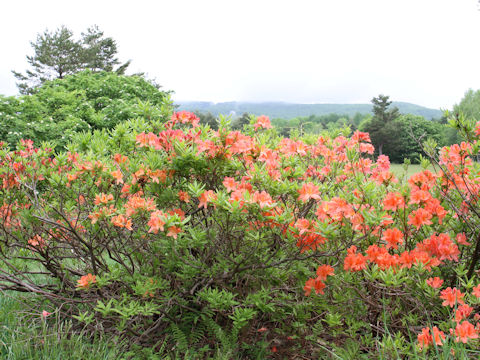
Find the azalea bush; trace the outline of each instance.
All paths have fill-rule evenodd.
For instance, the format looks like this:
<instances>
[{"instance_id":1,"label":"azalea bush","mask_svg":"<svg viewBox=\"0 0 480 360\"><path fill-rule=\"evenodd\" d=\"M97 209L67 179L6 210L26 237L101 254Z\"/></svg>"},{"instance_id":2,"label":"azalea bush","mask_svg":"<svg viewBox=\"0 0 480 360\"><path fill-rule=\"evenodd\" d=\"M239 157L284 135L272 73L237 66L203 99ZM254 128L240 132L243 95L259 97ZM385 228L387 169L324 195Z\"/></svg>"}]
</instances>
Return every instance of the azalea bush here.
<instances>
[{"instance_id":1,"label":"azalea bush","mask_svg":"<svg viewBox=\"0 0 480 360\"><path fill-rule=\"evenodd\" d=\"M478 345L477 305L480 290L476 276L480 247L477 210L478 171L469 156L478 150L474 137L470 142L442 149L438 158L433 145L426 149L438 166L437 172L426 170L401 183L390 171L386 155L372 161L373 148L367 133L357 132L334 137L309 135L290 139L278 137L266 116L255 119L241 132L231 130L229 119L220 118L217 132L199 124L199 119L190 112L174 113L168 121L137 119L119 125L111 132L77 135L66 153L55 153L48 145L38 149L31 141L23 140L14 151L4 145L0 151L0 242L0 288L35 293L49 301L45 311L74 319L81 327L130 339L130 343L166 352L199 357L215 354L245 357L287 356L304 351L306 356L320 356L324 351L348 354L354 358L380 350L385 355L441 352L445 343L461 344L466 351Z\"/></svg>"}]
</instances>

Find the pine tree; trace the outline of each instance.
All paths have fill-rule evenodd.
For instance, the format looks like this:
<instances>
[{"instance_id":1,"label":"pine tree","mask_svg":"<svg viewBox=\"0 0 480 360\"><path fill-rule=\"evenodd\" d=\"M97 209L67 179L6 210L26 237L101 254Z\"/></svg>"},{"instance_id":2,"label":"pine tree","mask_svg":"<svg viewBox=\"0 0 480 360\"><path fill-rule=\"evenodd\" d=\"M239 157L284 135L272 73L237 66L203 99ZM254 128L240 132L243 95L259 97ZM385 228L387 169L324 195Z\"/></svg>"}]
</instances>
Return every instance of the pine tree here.
<instances>
[{"instance_id":1,"label":"pine tree","mask_svg":"<svg viewBox=\"0 0 480 360\"><path fill-rule=\"evenodd\" d=\"M109 37L104 38L104 33L96 26L89 28L82 36L80 40L74 40L72 31L63 26L52 32L47 30L42 34L38 34L35 42L30 42L35 54L27 57L27 61L31 67L23 74L19 72L11 71L19 81L17 85L21 94L31 94L42 84L46 81L64 77L86 69L90 69L94 72L101 71L114 71L114 67L120 63L117 57L116 59L117 49L116 41ZM119 66L115 71L121 74L123 74L131 61L127 62Z\"/></svg>"},{"instance_id":2,"label":"pine tree","mask_svg":"<svg viewBox=\"0 0 480 360\"><path fill-rule=\"evenodd\" d=\"M388 109L392 102L389 100L389 96L380 95L377 97L372 99L373 109L372 108L373 116L364 130L369 132L373 144L378 150L379 155L383 155L383 148L386 143L394 140L396 131L392 126L394 120L400 116L398 108L396 107Z\"/></svg>"}]
</instances>

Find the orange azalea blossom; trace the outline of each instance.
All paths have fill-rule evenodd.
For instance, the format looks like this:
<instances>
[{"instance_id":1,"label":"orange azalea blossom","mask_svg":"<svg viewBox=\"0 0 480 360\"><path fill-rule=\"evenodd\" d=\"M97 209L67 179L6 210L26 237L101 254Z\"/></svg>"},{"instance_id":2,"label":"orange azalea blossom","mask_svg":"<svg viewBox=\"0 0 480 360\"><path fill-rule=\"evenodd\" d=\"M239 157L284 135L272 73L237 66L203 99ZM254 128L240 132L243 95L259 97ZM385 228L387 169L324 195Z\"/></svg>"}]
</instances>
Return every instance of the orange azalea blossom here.
<instances>
[{"instance_id":1,"label":"orange azalea blossom","mask_svg":"<svg viewBox=\"0 0 480 360\"><path fill-rule=\"evenodd\" d=\"M388 229L383 233L382 240L385 240L387 249L391 247L395 249L398 249L398 244L404 243L403 242L403 234L400 230L396 228L391 228L393 229Z\"/></svg>"},{"instance_id":2,"label":"orange azalea blossom","mask_svg":"<svg viewBox=\"0 0 480 360\"><path fill-rule=\"evenodd\" d=\"M443 345L443 341L445 340L445 336L444 332L440 331L435 325L432 329L433 331L433 337L430 333L430 328L423 328L421 334L418 335L417 338L419 345L420 349L424 348L428 348L434 341L437 346L439 346Z\"/></svg>"},{"instance_id":3,"label":"orange azalea blossom","mask_svg":"<svg viewBox=\"0 0 480 360\"><path fill-rule=\"evenodd\" d=\"M109 173L114 177L116 185L120 184L124 184L122 172L120 170L116 170Z\"/></svg>"},{"instance_id":4,"label":"orange azalea blossom","mask_svg":"<svg viewBox=\"0 0 480 360\"><path fill-rule=\"evenodd\" d=\"M301 235L306 232L310 232L313 228L311 225L311 224L310 220L302 218L303 219L299 219L295 222L294 227L299 230L299 234Z\"/></svg>"},{"instance_id":5,"label":"orange azalea blossom","mask_svg":"<svg viewBox=\"0 0 480 360\"><path fill-rule=\"evenodd\" d=\"M114 161L119 164L122 164L128 162L128 157L125 156L118 153L114 155Z\"/></svg>"},{"instance_id":6,"label":"orange azalea blossom","mask_svg":"<svg viewBox=\"0 0 480 360\"><path fill-rule=\"evenodd\" d=\"M442 304L442 306L449 306L453 308L454 307L459 304L464 304L463 298L464 294L454 287L455 288L448 287L441 292L440 298L444 300Z\"/></svg>"},{"instance_id":7,"label":"orange azalea blossom","mask_svg":"<svg viewBox=\"0 0 480 360\"><path fill-rule=\"evenodd\" d=\"M334 274L334 269L332 266L324 264L325 265L322 265L318 266L316 273L318 278L321 280L326 280L327 278L327 276L333 276Z\"/></svg>"},{"instance_id":8,"label":"orange azalea blossom","mask_svg":"<svg viewBox=\"0 0 480 360\"><path fill-rule=\"evenodd\" d=\"M271 170L276 168L278 165L278 161L279 157L277 153L271 149L262 147L262 149L258 158L258 161L261 161L266 163L267 167L267 169Z\"/></svg>"},{"instance_id":9,"label":"orange azalea blossom","mask_svg":"<svg viewBox=\"0 0 480 360\"><path fill-rule=\"evenodd\" d=\"M444 281L438 277L432 277L428 279L427 278L426 284L427 282L427 285L431 286L431 287L436 289L441 287Z\"/></svg>"},{"instance_id":10,"label":"orange azalea blossom","mask_svg":"<svg viewBox=\"0 0 480 360\"><path fill-rule=\"evenodd\" d=\"M400 193L396 192L394 193L388 193L384 199L383 201L384 209L386 210L390 210L395 211L399 208L404 208L405 206L404 200L403 197Z\"/></svg>"},{"instance_id":11,"label":"orange azalea blossom","mask_svg":"<svg viewBox=\"0 0 480 360\"><path fill-rule=\"evenodd\" d=\"M431 225L432 223L431 221L432 215L431 213L422 208L419 208L419 209L413 212L409 215L409 219L408 224L415 226L417 229L424 225Z\"/></svg>"},{"instance_id":12,"label":"orange azalea blossom","mask_svg":"<svg viewBox=\"0 0 480 360\"><path fill-rule=\"evenodd\" d=\"M149 169L147 171L147 175L150 177L151 181L158 184L159 182L165 183L167 178L167 171L158 169L154 171L153 171Z\"/></svg>"},{"instance_id":13,"label":"orange azalea blossom","mask_svg":"<svg viewBox=\"0 0 480 360\"><path fill-rule=\"evenodd\" d=\"M111 221L113 225L119 227L123 228L124 227L129 230L132 231L132 221L123 215L121 214L113 217L112 217Z\"/></svg>"},{"instance_id":14,"label":"orange azalea blossom","mask_svg":"<svg viewBox=\"0 0 480 360\"><path fill-rule=\"evenodd\" d=\"M155 202L153 198L149 198L145 199L139 195L135 195L131 197L130 197L125 205L126 213L126 217L130 217L138 211L136 210L152 211L156 210L156 207Z\"/></svg>"},{"instance_id":15,"label":"orange azalea blossom","mask_svg":"<svg viewBox=\"0 0 480 360\"><path fill-rule=\"evenodd\" d=\"M475 297L480 298L480 284L474 287L473 286L473 290L472 293Z\"/></svg>"},{"instance_id":16,"label":"orange azalea blossom","mask_svg":"<svg viewBox=\"0 0 480 360\"><path fill-rule=\"evenodd\" d=\"M300 195L298 199L303 202L307 202L311 199L320 200L319 191L319 187L312 183L313 182L310 182L303 184L302 188L298 191Z\"/></svg>"},{"instance_id":17,"label":"orange azalea blossom","mask_svg":"<svg viewBox=\"0 0 480 360\"><path fill-rule=\"evenodd\" d=\"M92 284L96 283L96 276L89 273L89 274L82 276L77 282L77 287L79 288L88 289Z\"/></svg>"},{"instance_id":18,"label":"orange azalea blossom","mask_svg":"<svg viewBox=\"0 0 480 360\"><path fill-rule=\"evenodd\" d=\"M479 337L475 328L471 323L467 321L463 321L461 324L457 324L456 329L455 327L456 342L460 342L467 343L469 338L470 339L475 339Z\"/></svg>"},{"instance_id":19,"label":"orange azalea blossom","mask_svg":"<svg viewBox=\"0 0 480 360\"><path fill-rule=\"evenodd\" d=\"M344 261L344 270L351 271L353 272L362 270L366 268L366 264L367 258L360 253L358 254L356 253L357 249L357 247L353 245L347 250L348 255L346 257Z\"/></svg>"},{"instance_id":20,"label":"orange azalea blossom","mask_svg":"<svg viewBox=\"0 0 480 360\"><path fill-rule=\"evenodd\" d=\"M238 184L233 177L225 177L223 181L223 184L229 193L230 192L237 190Z\"/></svg>"},{"instance_id":21,"label":"orange azalea blossom","mask_svg":"<svg viewBox=\"0 0 480 360\"><path fill-rule=\"evenodd\" d=\"M469 317L472 312L474 309L468 305L467 304L463 304L458 306L456 311L455 314L455 321L458 323L462 320Z\"/></svg>"},{"instance_id":22,"label":"orange azalea blossom","mask_svg":"<svg viewBox=\"0 0 480 360\"><path fill-rule=\"evenodd\" d=\"M177 235L181 232L182 232L182 229L180 227L174 226L172 226L168 228L168 231L166 235L169 236L174 237L172 238L177 239Z\"/></svg>"},{"instance_id":23,"label":"orange azalea blossom","mask_svg":"<svg viewBox=\"0 0 480 360\"><path fill-rule=\"evenodd\" d=\"M326 239L320 235L313 233L307 233L309 234L305 234L298 237L297 240L296 246L300 248L300 252L303 253L309 250L311 250L315 251L321 244L325 243Z\"/></svg>"},{"instance_id":24,"label":"orange azalea blossom","mask_svg":"<svg viewBox=\"0 0 480 360\"><path fill-rule=\"evenodd\" d=\"M262 115L257 118L257 122L255 123L254 128L256 130L259 128L269 129L273 127L272 126L270 122L269 117L264 115Z\"/></svg>"},{"instance_id":25,"label":"orange azalea blossom","mask_svg":"<svg viewBox=\"0 0 480 360\"><path fill-rule=\"evenodd\" d=\"M379 247L375 244L370 246L366 251L368 260L378 265L380 269L384 270L393 266L397 265L399 261L398 255L393 255L389 254L387 249L384 247Z\"/></svg>"},{"instance_id":26,"label":"orange azalea blossom","mask_svg":"<svg viewBox=\"0 0 480 360\"><path fill-rule=\"evenodd\" d=\"M207 203L210 202L211 202L217 199L217 196L213 190L207 190L206 192L205 190L199 198L199 203L198 208L205 207L203 208L207 208Z\"/></svg>"},{"instance_id":27,"label":"orange azalea blossom","mask_svg":"<svg viewBox=\"0 0 480 360\"><path fill-rule=\"evenodd\" d=\"M28 244L34 248L39 249L44 249L46 245L46 243L44 239L39 235L37 234L32 238L28 240Z\"/></svg>"},{"instance_id":28,"label":"orange azalea blossom","mask_svg":"<svg viewBox=\"0 0 480 360\"><path fill-rule=\"evenodd\" d=\"M430 238L426 239L421 243L417 244L417 249L428 252L431 256L435 256L441 261L445 260L458 261L458 257L460 254L458 247L450 238L448 234L443 233L438 235L433 234Z\"/></svg>"},{"instance_id":29,"label":"orange azalea blossom","mask_svg":"<svg viewBox=\"0 0 480 360\"><path fill-rule=\"evenodd\" d=\"M307 280L305 286L304 285L305 296L309 296L311 293L312 289L315 289L316 294L324 294L323 290L326 286L323 281L321 281L318 277L315 279L311 278Z\"/></svg>"},{"instance_id":30,"label":"orange azalea blossom","mask_svg":"<svg viewBox=\"0 0 480 360\"><path fill-rule=\"evenodd\" d=\"M260 192L256 191L253 195L253 202L257 203L260 207L261 208L263 208L267 206L271 206L273 204L273 200L269 194L265 191Z\"/></svg>"},{"instance_id":31,"label":"orange azalea blossom","mask_svg":"<svg viewBox=\"0 0 480 360\"><path fill-rule=\"evenodd\" d=\"M152 211L149 222L146 224L151 227L150 228L148 232L151 233L157 234L159 230L164 232L164 228L166 217L166 216L161 210L157 210L153 212Z\"/></svg>"},{"instance_id":32,"label":"orange azalea blossom","mask_svg":"<svg viewBox=\"0 0 480 360\"><path fill-rule=\"evenodd\" d=\"M95 205L103 204L107 204L108 202L113 201L114 198L112 194L107 194L109 195L102 193L96 195L94 202Z\"/></svg>"},{"instance_id":33,"label":"orange azalea blossom","mask_svg":"<svg viewBox=\"0 0 480 360\"><path fill-rule=\"evenodd\" d=\"M180 190L178 193L179 199L184 202L187 203L189 203L190 199L190 197L188 193Z\"/></svg>"},{"instance_id":34,"label":"orange azalea blossom","mask_svg":"<svg viewBox=\"0 0 480 360\"><path fill-rule=\"evenodd\" d=\"M466 246L471 246L471 243L467 242L467 239L465 233L460 233L456 235L456 240L458 245L459 244Z\"/></svg>"},{"instance_id":35,"label":"orange azalea blossom","mask_svg":"<svg viewBox=\"0 0 480 360\"><path fill-rule=\"evenodd\" d=\"M331 201L325 201L320 204L317 208L316 214L320 221L325 221L331 219L340 222L345 218L350 219L355 215L355 211L352 206L343 199L336 197L331 199ZM373 211L373 207L370 209Z\"/></svg>"},{"instance_id":36,"label":"orange azalea blossom","mask_svg":"<svg viewBox=\"0 0 480 360\"><path fill-rule=\"evenodd\" d=\"M428 191L422 190L418 190L418 189L411 192L409 204L424 204L428 202L432 197L430 193Z\"/></svg>"},{"instance_id":37,"label":"orange azalea blossom","mask_svg":"<svg viewBox=\"0 0 480 360\"><path fill-rule=\"evenodd\" d=\"M183 124L190 123L193 127L197 127L199 123L200 119L192 112L187 111L183 110L185 111L174 112L171 117L171 121L174 123L178 121L179 122Z\"/></svg>"}]
</instances>

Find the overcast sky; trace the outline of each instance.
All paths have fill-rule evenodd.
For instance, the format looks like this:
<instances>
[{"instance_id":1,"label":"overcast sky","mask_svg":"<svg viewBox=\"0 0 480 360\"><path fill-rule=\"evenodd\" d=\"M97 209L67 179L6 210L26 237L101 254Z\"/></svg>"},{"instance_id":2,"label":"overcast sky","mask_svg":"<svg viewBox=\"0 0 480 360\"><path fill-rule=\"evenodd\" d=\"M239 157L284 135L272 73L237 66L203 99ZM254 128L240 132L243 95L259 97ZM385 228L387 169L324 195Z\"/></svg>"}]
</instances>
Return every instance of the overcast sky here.
<instances>
[{"instance_id":1,"label":"overcast sky","mask_svg":"<svg viewBox=\"0 0 480 360\"><path fill-rule=\"evenodd\" d=\"M17 93L12 69L23 72L27 67L25 55L33 53L30 44L38 33L65 25L77 34L94 24L118 42L120 60L132 59L131 72L145 72L166 89L175 91L174 100L231 101L283 101L303 103L367 103L379 93L389 95L392 100L410 102L429 107L446 109L459 102L467 88L480 89L480 11L476 0L320 0L305 1L224 0L118 1L17 0L1 2L0 36L3 50L0 59L0 94L13 95Z\"/></svg>"}]
</instances>

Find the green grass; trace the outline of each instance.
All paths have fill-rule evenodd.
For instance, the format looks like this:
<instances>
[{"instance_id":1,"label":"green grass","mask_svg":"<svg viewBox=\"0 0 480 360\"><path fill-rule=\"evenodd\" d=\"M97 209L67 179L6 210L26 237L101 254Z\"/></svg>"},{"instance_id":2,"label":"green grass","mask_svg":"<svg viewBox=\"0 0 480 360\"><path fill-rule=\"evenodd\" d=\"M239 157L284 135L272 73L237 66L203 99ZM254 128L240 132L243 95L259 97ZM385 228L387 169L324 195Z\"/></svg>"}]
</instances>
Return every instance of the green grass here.
<instances>
[{"instance_id":1,"label":"green grass","mask_svg":"<svg viewBox=\"0 0 480 360\"><path fill-rule=\"evenodd\" d=\"M119 359L121 355L115 346L113 341L109 341L97 339L93 341L83 333L72 331L71 322L61 322L55 314L48 316L46 320L42 318L41 313L43 309L39 308L37 313L26 311L27 307L21 302L18 294L0 293L0 358L4 360L18 360L22 359L43 360L57 360L71 359L100 360Z\"/></svg>"},{"instance_id":2,"label":"green grass","mask_svg":"<svg viewBox=\"0 0 480 360\"><path fill-rule=\"evenodd\" d=\"M420 164L413 164L409 165L406 172L405 173L404 165L402 164L391 164L391 171L400 179L405 176L406 179L410 178L413 174L418 173L423 171L423 169ZM427 168L431 171L433 171L432 167Z\"/></svg>"}]
</instances>

